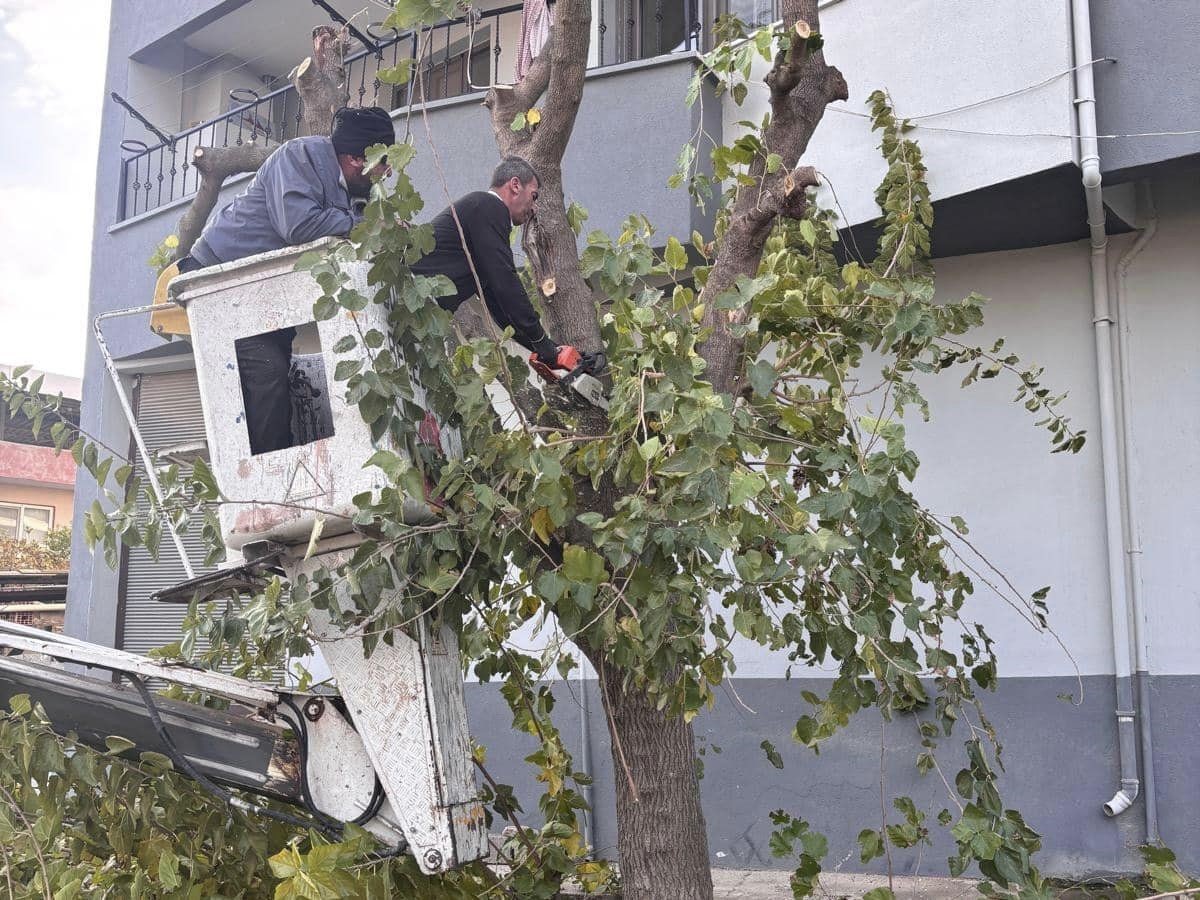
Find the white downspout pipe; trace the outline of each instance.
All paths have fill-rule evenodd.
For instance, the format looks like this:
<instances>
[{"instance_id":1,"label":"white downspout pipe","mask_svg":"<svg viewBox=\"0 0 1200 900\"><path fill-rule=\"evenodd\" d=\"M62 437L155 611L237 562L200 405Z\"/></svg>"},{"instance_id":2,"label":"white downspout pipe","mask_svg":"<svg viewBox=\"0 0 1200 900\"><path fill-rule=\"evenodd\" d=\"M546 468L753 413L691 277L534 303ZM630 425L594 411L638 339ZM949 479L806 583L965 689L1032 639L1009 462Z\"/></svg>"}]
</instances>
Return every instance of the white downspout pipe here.
<instances>
[{"instance_id":1,"label":"white downspout pipe","mask_svg":"<svg viewBox=\"0 0 1200 900\"><path fill-rule=\"evenodd\" d=\"M1089 0L1071 0L1076 97L1075 102L1079 140L1079 158L1086 201L1091 250L1091 279L1096 353L1108 580L1116 683L1120 788L1102 807L1107 816L1116 816L1128 809L1140 792L1136 754L1136 716L1132 684L1133 655L1131 650L1128 595L1126 589L1124 539L1115 378L1115 360L1107 274L1107 242L1098 145L1093 74Z\"/></svg>"},{"instance_id":2,"label":"white downspout pipe","mask_svg":"<svg viewBox=\"0 0 1200 900\"><path fill-rule=\"evenodd\" d=\"M1148 632L1142 595L1141 564L1142 551L1139 518L1137 514L1136 491L1137 475L1135 450L1132 437L1132 400L1131 357L1128 347L1129 326L1126 281L1129 266L1156 234L1158 221L1150 182L1138 184L1138 214L1143 223L1139 236L1118 262L1116 277L1116 306L1119 360L1119 373L1122 422L1123 478L1125 511L1126 547L1129 569L1129 597L1132 614L1135 660L1135 671L1144 807L1147 843L1156 843L1159 838L1153 756L1150 686L1150 660Z\"/></svg>"}]
</instances>

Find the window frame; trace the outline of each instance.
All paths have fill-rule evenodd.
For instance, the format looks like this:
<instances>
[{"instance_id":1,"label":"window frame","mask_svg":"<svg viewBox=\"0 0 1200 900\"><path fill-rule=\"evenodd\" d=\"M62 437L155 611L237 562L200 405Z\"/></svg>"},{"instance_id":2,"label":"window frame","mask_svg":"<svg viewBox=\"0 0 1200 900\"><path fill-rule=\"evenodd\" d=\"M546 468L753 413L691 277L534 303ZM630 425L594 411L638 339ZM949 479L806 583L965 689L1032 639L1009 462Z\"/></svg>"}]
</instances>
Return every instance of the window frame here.
<instances>
[{"instance_id":1,"label":"window frame","mask_svg":"<svg viewBox=\"0 0 1200 900\"><path fill-rule=\"evenodd\" d=\"M54 506L47 506L39 504L31 504L9 501L0 501L0 507L15 508L17 512L17 534L15 539L21 541L30 541L24 521L26 510L33 510L44 511L48 513L48 522L45 534L49 534L54 528L56 510Z\"/></svg>"}]
</instances>

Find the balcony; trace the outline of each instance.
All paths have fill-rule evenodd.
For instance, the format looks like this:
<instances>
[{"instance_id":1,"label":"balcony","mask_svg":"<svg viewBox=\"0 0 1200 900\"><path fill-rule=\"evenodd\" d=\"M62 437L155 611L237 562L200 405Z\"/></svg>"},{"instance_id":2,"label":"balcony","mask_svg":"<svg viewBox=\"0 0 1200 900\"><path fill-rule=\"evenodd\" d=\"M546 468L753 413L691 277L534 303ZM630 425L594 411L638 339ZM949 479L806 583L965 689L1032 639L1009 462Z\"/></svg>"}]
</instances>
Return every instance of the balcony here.
<instances>
[{"instance_id":1,"label":"balcony","mask_svg":"<svg viewBox=\"0 0 1200 900\"><path fill-rule=\"evenodd\" d=\"M247 62L199 82L223 88L231 109L174 132L128 131L123 141L117 222L146 214L196 193L200 174L190 165L196 147L228 147L254 142L270 148L300 134L303 111L299 96L291 84L264 91L252 86ZM473 16L442 22L426 32L421 79L426 103L481 93L494 84L512 82L521 24L521 5L515 4L477 11ZM679 52L700 50L705 39L702 0L596 0L588 69L599 70ZM419 34L383 29L378 23L364 26L366 36L373 44L345 58L351 105L379 105L394 111L410 104L409 85L393 86L381 83L377 72L417 56ZM213 62L221 60L221 42L240 30L232 15L198 30L186 49L203 46ZM238 86L229 87L221 76L243 69ZM255 0L244 8L262 16L270 4ZM171 116L181 119L188 105L174 98ZM261 75L263 86L283 79Z\"/></svg>"}]
</instances>

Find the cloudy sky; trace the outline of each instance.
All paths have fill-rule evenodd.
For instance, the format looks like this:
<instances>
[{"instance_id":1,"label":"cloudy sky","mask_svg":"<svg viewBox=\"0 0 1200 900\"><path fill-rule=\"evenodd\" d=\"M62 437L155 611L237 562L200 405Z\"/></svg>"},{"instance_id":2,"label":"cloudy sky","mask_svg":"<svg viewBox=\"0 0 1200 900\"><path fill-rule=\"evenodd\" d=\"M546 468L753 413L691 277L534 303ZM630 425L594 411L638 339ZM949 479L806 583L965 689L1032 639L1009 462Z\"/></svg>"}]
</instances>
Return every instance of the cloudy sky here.
<instances>
[{"instance_id":1,"label":"cloudy sky","mask_svg":"<svg viewBox=\"0 0 1200 900\"><path fill-rule=\"evenodd\" d=\"M77 376L83 371L96 161L110 3L104 0L0 0L0 173L0 364L33 364L44 370Z\"/></svg>"}]
</instances>

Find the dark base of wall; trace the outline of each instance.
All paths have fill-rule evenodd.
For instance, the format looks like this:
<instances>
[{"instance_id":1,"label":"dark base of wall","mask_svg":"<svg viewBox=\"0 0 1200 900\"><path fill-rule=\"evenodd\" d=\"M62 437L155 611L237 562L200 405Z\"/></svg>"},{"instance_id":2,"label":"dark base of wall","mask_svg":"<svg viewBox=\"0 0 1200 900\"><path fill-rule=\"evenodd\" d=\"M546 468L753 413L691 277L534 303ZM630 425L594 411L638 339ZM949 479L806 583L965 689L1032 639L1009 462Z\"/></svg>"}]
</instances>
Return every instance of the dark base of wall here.
<instances>
[{"instance_id":1,"label":"dark base of wall","mask_svg":"<svg viewBox=\"0 0 1200 900\"><path fill-rule=\"evenodd\" d=\"M895 874L945 874L954 841L935 821L940 809L954 806L936 773L921 777L914 766L920 747L915 717L904 716L885 724L877 715L863 714L816 755L790 741L794 721L807 710L799 691L826 689L827 680L739 679L733 685L740 703L726 690L714 710L695 720L704 771L702 785L712 865L733 868L790 868L789 860L771 857L769 811L781 808L806 819L829 839L826 870L863 871L856 839L861 829L881 827L880 783L883 779L889 823L900 819L890 803L893 797L909 795L926 814L934 845L919 852L893 852ZM1144 808L1141 800L1119 817L1109 820L1100 808L1118 788L1113 679L1105 675L1083 678L1083 701L1075 678L1007 678L983 702L1003 744L1002 796L1044 839L1037 863L1043 872L1066 879L1140 871L1137 846L1144 841ZM1195 722L1200 721L1200 675L1153 678L1152 695L1160 830L1163 842L1175 850L1184 869L1200 871L1200 817L1194 813L1200 782L1200 743L1194 739ZM539 790L521 759L533 749L525 736L511 732L507 707L494 685L468 684L467 697L473 735L488 746L489 769L496 778L513 784L526 810L536 812ZM614 781L608 734L594 681L587 683L588 728L595 785L594 844L603 853L615 857ZM556 719L579 764L583 720L579 682L556 685ZM965 731L943 741L937 758L950 784L963 763ZM784 759L784 770L769 765L759 744L770 739ZM866 871L886 871L877 860Z\"/></svg>"}]
</instances>

